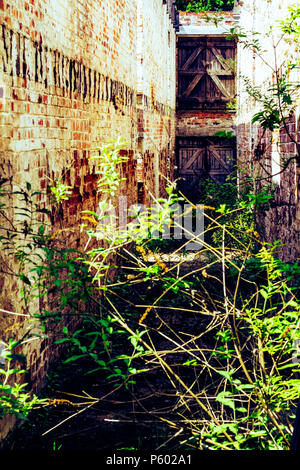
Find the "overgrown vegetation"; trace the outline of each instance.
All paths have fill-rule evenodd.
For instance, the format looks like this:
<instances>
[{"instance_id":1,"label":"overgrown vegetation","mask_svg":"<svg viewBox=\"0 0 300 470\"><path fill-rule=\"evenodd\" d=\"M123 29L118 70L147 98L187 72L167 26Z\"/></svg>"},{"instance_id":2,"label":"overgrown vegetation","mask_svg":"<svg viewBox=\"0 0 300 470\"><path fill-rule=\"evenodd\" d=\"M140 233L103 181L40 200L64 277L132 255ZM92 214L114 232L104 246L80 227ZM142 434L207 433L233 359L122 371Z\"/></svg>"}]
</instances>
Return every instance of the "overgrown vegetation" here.
<instances>
[{"instance_id":1,"label":"overgrown vegetation","mask_svg":"<svg viewBox=\"0 0 300 470\"><path fill-rule=\"evenodd\" d=\"M60 180L48 187L56 210L57 226L55 230L49 221L50 213L39 205L39 194L28 184L17 191L11 189L8 181L2 181L1 200L1 245L7 261L4 272L19 281L23 313L29 327L24 338L20 341L12 339L3 345L4 364L1 372L0 417L9 412L23 417L36 406L44 406L54 401L39 400L14 382L13 376L25 372L13 366L11 361L22 360L22 356L12 354L14 349L39 338L54 340L57 346L66 345L64 364L84 371L85 376L104 378L111 394L116 390L122 390L130 396L141 422L153 419L164 424L167 432L159 447L168 447L172 441L175 448L225 450L283 450L289 448L295 407L300 391L298 346L300 341L298 287L299 264L283 264L276 258L281 242L266 243L256 230L256 212L267 207L272 195L272 186L253 192L253 179L249 178L243 192L238 193L234 180L222 186L210 181L203 182L204 233L186 232L178 246L183 221L196 210L176 190L176 184L168 182L164 198L154 199L152 208L133 207L125 225L118 223L116 197L121 181L119 168L126 159L120 152L127 144L121 140L103 147L95 158L100 207L82 214L82 223L77 227L68 227L62 213L72 195L72 188ZM70 245L70 234L83 237L85 248L80 251ZM154 246L161 239L167 244L177 244L166 256ZM101 398L84 393L84 407L96 407ZM193 237L200 244L196 251L188 251ZM11 216L9 198L15 200L15 215ZM37 324L42 331L36 332Z\"/></svg>"},{"instance_id":2,"label":"overgrown vegetation","mask_svg":"<svg viewBox=\"0 0 300 470\"><path fill-rule=\"evenodd\" d=\"M287 266L276 260L277 243L273 246L261 241L251 225L251 212L258 198L238 199L232 186L228 204L219 204L217 188L211 183L206 183L206 199L213 193L216 207L207 206L205 234L210 233L211 244L205 236L203 246L194 256L199 259L196 269L184 271L184 257L167 265L161 254L153 252L149 247L148 232L164 234L166 220L178 227L182 220L174 213L174 205L184 201L174 194L174 186L167 188L167 198L156 201L156 211L145 211L127 225L127 233L116 225L108 211L84 213L86 224L80 227L93 244L92 248L87 244L84 252L63 248L65 241L46 224L34 224L37 207L33 204L30 185L20 193L31 209L23 212L23 230L17 230L18 238L8 232L2 239L6 249L17 256L18 275L23 285L23 297L27 314L41 322L45 336L56 337L56 344L69 344L69 355L64 362L75 365L84 364L86 374L104 374L112 389L123 387L135 397L143 377L154 373L158 367L165 375L161 380L170 399L167 413L156 413L156 418L169 423L171 436L183 435L179 444L184 448L235 449L287 449L291 440L293 407L299 395L300 383L296 375L299 365L295 349L300 340L299 323L299 304L290 281L298 266ZM116 155L114 168L99 161L100 187L108 197L114 195L118 185L117 169L120 162L117 155L122 142L105 149L105 154ZM18 414L29 411L36 403L35 396L26 407L29 395L15 394L15 401L10 401L11 409ZM56 191L58 205L67 204L66 191ZM34 301L46 297L48 301L39 311L33 309ZM3 386L7 390L8 375L12 373L8 365ZM68 324L74 314L78 319L69 329ZM1 408L5 412L6 398L1 397ZM175 317L180 320L180 329L173 326ZM113 223L104 224L106 217ZM107 170L110 178L104 178ZM154 413L149 406L148 414ZM230 199L235 200L230 208ZM116 262L119 268L116 275Z\"/></svg>"},{"instance_id":3,"label":"overgrown vegetation","mask_svg":"<svg viewBox=\"0 0 300 470\"><path fill-rule=\"evenodd\" d=\"M204 11L220 11L218 10L225 11L232 10L234 5L234 0L176 0L176 5L179 10L186 11L193 11L197 12Z\"/></svg>"},{"instance_id":4,"label":"overgrown vegetation","mask_svg":"<svg viewBox=\"0 0 300 470\"><path fill-rule=\"evenodd\" d=\"M27 383L20 383L16 381L11 384L11 378L14 376L21 376L27 373L27 369L21 369L16 366L12 366L18 362L24 362L24 358L23 355L17 354L13 350L23 342L11 340L10 338L8 344L2 343L2 350L1 352L2 362L4 362L5 368L0 368L0 374L1 378L0 385L0 418L10 414L14 415L20 418L24 418L28 416L29 412L34 409L48 403L48 399L41 399L25 390Z\"/></svg>"}]
</instances>

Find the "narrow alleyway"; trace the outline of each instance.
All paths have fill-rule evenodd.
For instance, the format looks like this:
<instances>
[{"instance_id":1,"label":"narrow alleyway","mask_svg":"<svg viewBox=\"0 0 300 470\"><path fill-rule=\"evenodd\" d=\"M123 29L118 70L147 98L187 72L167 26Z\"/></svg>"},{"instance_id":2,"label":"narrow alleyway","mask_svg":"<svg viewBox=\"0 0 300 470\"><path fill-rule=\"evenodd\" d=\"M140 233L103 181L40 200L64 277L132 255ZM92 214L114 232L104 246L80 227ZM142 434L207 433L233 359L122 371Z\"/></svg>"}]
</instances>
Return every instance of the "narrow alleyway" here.
<instances>
[{"instance_id":1,"label":"narrow alleyway","mask_svg":"<svg viewBox=\"0 0 300 470\"><path fill-rule=\"evenodd\" d=\"M290 0L219 0L98 0L64 2L0 0L0 130L0 449L6 451L49 451L53 454L80 451L147 451L156 452L288 450L299 445L295 426L300 416L300 305L300 202L299 191L300 125L299 66L300 7Z\"/></svg>"}]
</instances>

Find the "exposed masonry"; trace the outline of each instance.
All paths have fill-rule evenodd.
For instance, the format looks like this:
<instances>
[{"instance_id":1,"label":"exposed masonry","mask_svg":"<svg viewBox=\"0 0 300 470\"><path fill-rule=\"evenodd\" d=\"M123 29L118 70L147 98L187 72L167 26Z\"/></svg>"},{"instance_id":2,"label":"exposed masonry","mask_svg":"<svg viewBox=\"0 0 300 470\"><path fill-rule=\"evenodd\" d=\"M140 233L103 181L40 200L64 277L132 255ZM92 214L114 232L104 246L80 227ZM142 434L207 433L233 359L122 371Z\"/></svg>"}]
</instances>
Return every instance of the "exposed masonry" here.
<instances>
[{"instance_id":1,"label":"exposed masonry","mask_svg":"<svg viewBox=\"0 0 300 470\"><path fill-rule=\"evenodd\" d=\"M119 195L128 197L128 206L138 202L150 203L152 199L146 194L163 195L163 176L172 178L175 143L175 50L176 42L173 3L169 0L167 4L161 0L123 0L115 2L108 0L66 0L54 2L47 0L8 0L0 1L0 178L9 178L12 190L23 186L29 181L34 189L44 191L38 197L40 208L48 207L49 201L45 192L49 179L63 178L64 183L74 187L72 197L63 209L63 216L69 235L69 244L75 248L85 245L84 235L71 230L81 222L81 210L95 210L99 201L97 193L97 181L90 158L102 144L122 136L130 145L121 152L129 157L119 172L127 180L121 183ZM54 338L26 343L19 351L27 358L28 380L34 391L41 386L48 368L56 354ZM20 287L17 278L0 275L0 308L14 312L26 313L20 303ZM27 333L27 323L21 319L16 323L14 317L0 312L0 339L21 338ZM0 428L0 439L10 429L13 423L8 419ZM32 310L47 306L41 300L31 303ZM53 211L51 218L53 233L59 228ZM4 260L0 257L0 268L5 267ZM138 22L141 38L137 36ZM137 76L139 62L139 81Z\"/></svg>"},{"instance_id":2,"label":"exposed masonry","mask_svg":"<svg viewBox=\"0 0 300 470\"><path fill-rule=\"evenodd\" d=\"M261 238L272 244L276 240L280 240L283 245L277 253L283 260L293 262L300 261L300 198L299 189L300 165L294 158L297 153L296 145L290 139L285 129L268 131L263 135L262 130L258 125L252 123L252 116L262 109L246 92L243 80L239 79L237 84L239 101L236 121L237 127L237 141L239 164L248 175L263 179L259 183L262 188L267 184L273 184L275 197L271 202L270 209L259 215L259 225ZM265 52L264 57L272 65L275 61L272 39L264 33L273 25L273 34L277 34L276 43L282 35L282 31L276 31L276 27L280 25L280 21L287 17L289 5L294 5L294 0L262 0L258 3L254 0L238 0L235 5L235 21L252 37L263 39ZM248 77L252 85L263 89L272 82L271 71L252 51L238 44L238 76L243 75ZM276 51L278 63L284 63L287 58L293 63L297 61L299 56L299 44L294 40L289 40L286 36L286 41L280 41ZM286 125L290 134L296 142L300 142L300 105L298 101L295 113L291 115ZM290 75L290 81L299 81L299 69L295 68ZM282 163L293 158L286 170L282 172ZM243 183L242 172L239 180Z\"/></svg>"},{"instance_id":3,"label":"exposed masonry","mask_svg":"<svg viewBox=\"0 0 300 470\"><path fill-rule=\"evenodd\" d=\"M55 86L70 92L70 98L77 93L81 95L85 103L89 103L91 98L96 99L98 103L102 100L112 102L118 107L120 104L126 106L133 106L135 102L136 91L119 81L111 79L100 72L87 66L77 60L67 57L59 51L50 49L46 46L41 45L29 38L2 25L2 34L0 38L1 67L0 72L4 72L11 76L15 76L34 81L43 84L46 88L49 86ZM145 112L156 112L174 117L175 113L175 109L170 107L155 100L146 95L142 95L143 105Z\"/></svg>"},{"instance_id":4,"label":"exposed masonry","mask_svg":"<svg viewBox=\"0 0 300 470\"><path fill-rule=\"evenodd\" d=\"M12 188L30 181L35 189L45 190L49 178L64 176L64 183L74 186L73 197L63 210L68 229L79 225L81 210L94 210L97 202L96 180L88 157L103 143L122 135L131 143L125 152L130 159L122 165L121 176L128 179L121 184L120 195L127 195L129 204L137 202L150 202L149 194L159 195L165 184L164 177L173 177L175 138L175 48L174 13L171 0L113 0L58 0L54 2L47 0L0 0L0 120L1 128L0 151L0 177L12 178ZM285 259L295 260L299 251L299 233L300 213L298 188L299 169L294 163L288 171L277 180L276 204L262 221L267 239L282 238L287 244L282 253ZM178 112L177 136L201 138L213 135L218 130L236 131L233 114L229 112L185 111ZM240 162L255 164L259 138L257 127L250 125L254 110L250 101L246 96L237 119L237 137ZM17 352L25 354L32 387L38 389L55 354L53 341L45 339L40 342L29 342ZM233 13L225 13L219 31L203 19L207 15L187 13L180 14L182 35L224 35L232 25ZM253 11L254 0L236 1L235 19L239 21L237 14L239 6L241 24L259 17L263 23L277 14L282 15L282 0L261 0L258 11ZM20 286L15 278L0 277L0 308L17 312L22 310L18 301ZM21 338L27 332L27 323L0 313L0 337L5 340L9 337ZM244 50L239 50L239 64L246 70L252 70L264 80L262 69L257 70ZM294 148L285 134L281 132L282 151L280 158L293 155ZM276 167L278 156L275 150L266 154L266 164L268 168ZM300 137L299 120L296 116L289 124L291 133ZM13 421L0 422L0 439L12 427ZM70 246L81 247L84 241L70 232ZM40 196L41 208L48 204L47 198ZM266 146L275 136L265 135ZM53 231L56 230L54 213L52 215ZM265 6L269 16L260 15ZM266 25L260 25L260 31L264 32Z\"/></svg>"}]
</instances>

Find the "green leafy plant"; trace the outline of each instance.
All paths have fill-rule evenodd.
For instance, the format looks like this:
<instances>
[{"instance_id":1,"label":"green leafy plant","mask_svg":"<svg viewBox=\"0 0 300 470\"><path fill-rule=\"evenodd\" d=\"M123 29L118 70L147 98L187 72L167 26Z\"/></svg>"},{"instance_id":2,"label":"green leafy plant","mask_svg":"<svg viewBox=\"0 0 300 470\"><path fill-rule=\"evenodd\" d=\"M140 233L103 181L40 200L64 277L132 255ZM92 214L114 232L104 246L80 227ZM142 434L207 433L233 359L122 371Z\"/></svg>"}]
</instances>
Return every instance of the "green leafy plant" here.
<instances>
[{"instance_id":1,"label":"green leafy plant","mask_svg":"<svg viewBox=\"0 0 300 470\"><path fill-rule=\"evenodd\" d=\"M255 231L254 220L255 211L269 203L270 196L267 189L253 195L248 190L241 196L232 180L222 186L210 181L203 182L203 200L206 222L203 246L192 256L190 265L183 256L187 239L169 255L174 258L167 265L161 252L153 252L153 239L148 237L153 233L160 238L179 222L174 213L174 204L185 201L175 193L175 184L168 185L165 198L154 199L155 210L137 209L129 220L125 230L112 223L99 233L98 222L103 216L91 211L82 214L90 224L83 224L78 228L88 239L85 250L79 251L65 246L64 231L52 234L47 224L36 218L36 207L26 191L25 201L33 211L22 211L28 220L26 234L21 230L17 237L5 236L2 241L10 254L18 253L17 273L23 288L23 300L34 320L41 322L45 335L53 338L59 347L64 347L64 367L82 370L82 376L104 381L111 393L115 390L131 393L135 404L142 403L145 416L155 413L155 418L170 427L172 440L180 436L179 448L245 450L288 449L291 437L293 409L299 396L299 365L294 347L300 339L299 320L299 303L294 278L300 267L280 262L276 257L279 244L267 245ZM125 161L117 156L121 146L120 142L106 150L104 164L100 161L96 170L100 180L99 192L112 197L121 181L119 165ZM17 413L30 411L34 407L28 396L19 390L10 389L12 410ZM148 378L150 385L155 374L159 376L160 386L150 393L150 400L142 394ZM46 299L39 312L32 309L33 299ZM14 373L3 369L4 385ZM156 406L156 399L163 400L167 397L169 406ZM98 403L99 399L86 394L89 405ZM115 176L106 180L106 172Z\"/></svg>"},{"instance_id":2,"label":"green leafy plant","mask_svg":"<svg viewBox=\"0 0 300 470\"><path fill-rule=\"evenodd\" d=\"M72 194L72 187L67 185L63 184L61 180L58 180L55 185L56 186L51 186L50 189L52 193L54 196L54 201L58 204L59 204L63 201L69 200Z\"/></svg>"},{"instance_id":3,"label":"green leafy plant","mask_svg":"<svg viewBox=\"0 0 300 470\"><path fill-rule=\"evenodd\" d=\"M107 194L113 197L119 187L121 182L127 180L120 177L120 173L119 171L120 165L128 160L128 156L120 153L126 146L126 141L120 137L117 141L105 145L99 148L99 155L92 156L92 160L96 160L96 165L95 174L98 175L98 189L103 194Z\"/></svg>"},{"instance_id":4,"label":"green leafy plant","mask_svg":"<svg viewBox=\"0 0 300 470\"><path fill-rule=\"evenodd\" d=\"M234 5L234 0L176 0L176 5L179 10L193 11L197 12L202 11L210 11L221 10L225 11L228 10L232 10Z\"/></svg>"},{"instance_id":5,"label":"green leafy plant","mask_svg":"<svg viewBox=\"0 0 300 470\"><path fill-rule=\"evenodd\" d=\"M25 389L29 384L17 382L16 378L24 375L27 371L16 366L16 363L20 362L24 362L25 357L14 351L22 342L11 339L7 344L2 343L1 353L2 363L4 363L3 368L0 368L0 419L9 413L23 419L27 417L31 410L44 406L48 404L48 400L39 398Z\"/></svg>"}]
</instances>

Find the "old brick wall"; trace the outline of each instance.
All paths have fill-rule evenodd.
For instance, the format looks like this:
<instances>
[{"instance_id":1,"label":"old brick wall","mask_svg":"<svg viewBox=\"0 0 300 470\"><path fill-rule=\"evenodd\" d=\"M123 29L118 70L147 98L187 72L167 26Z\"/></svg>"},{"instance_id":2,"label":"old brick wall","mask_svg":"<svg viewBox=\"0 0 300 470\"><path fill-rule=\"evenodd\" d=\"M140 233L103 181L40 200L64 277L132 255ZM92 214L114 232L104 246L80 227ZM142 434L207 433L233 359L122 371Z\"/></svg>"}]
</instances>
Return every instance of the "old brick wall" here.
<instances>
[{"instance_id":1,"label":"old brick wall","mask_svg":"<svg viewBox=\"0 0 300 470\"><path fill-rule=\"evenodd\" d=\"M187 136L198 137L212 136L219 131L226 131L235 134L234 114L233 113L218 111L214 112L191 110L187 111L179 110L177 113L177 135L183 137Z\"/></svg>"},{"instance_id":2,"label":"old brick wall","mask_svg":"<svg viewBox=\"0 0 300 470\"><path fill-rule=\"evenodd\" d=\"M299 260L299 253L300 241L299 237L300 219L299 192L299 162L292 160L286 170L282 172L284 162L296 155L297 151L295 143L291 141L290 137L299 143L299 117L300 105L299 100L295 100L295 111L286 123L287 132L284 128L263 133L261 127L251 122L254 114L263 108L258 102L251 98L246 91L244 76L251 85L260 88L263 92L272 84L274 79L273 70L277 64L285 64L286 60L296 61L299 54L299 48L296 40L287 37L279 42L275 56L273 45L277 43L282 35L282 31L278 29L280 20L284 19L288 13L288 6L295 3L289 0L282 2L278 0L247 0L235 2L235 23L248 34L249 42L258 38L262 43L264 52L262 60L248 48L238 45L238 73L239 79L237 85L238 106L237 121L237 138L238 158L240 169L240 183L242 188L245 175L256 178L258 189L273 183L274 195L270 209L261 214L258 220L260 234L262 238L271 243L275 240L280 240L284 245L278 253L283 260L290 261ZM290 81L299 80L299 73L296 69L289 77ZM267 33L272 24L274 28L273 35L274 43Z\"/></svg>"},{"instance_id":3,"label":"old brick wall","mask_svg":"<svg viewBox=\"0 0 300 470\"><path fill-rule=\"evenodd\" d=\"M173 179L173 166L175 139L176 66L175 62L176 52L176 37L171 19L170 3L163 5L164 14L161 14L161 2L145 1L147 2L138 2L138 97L138 151L144 156L142 166L145 198L144 203L151 203L152 197L165 196L164 188L166 183L165 178ZM155 28L152 22L155 21Z\"/></svg>"},{"instance_id":4,"label":"old brick wall","mask_svg":"<svg viewBox=\"0 0 300 470\"><path fill-rule=\"evenodd\" d=\"M209 12L198 12L198 13L190 11L180 11L179 16L180 34L197 35L205 35L224 34L229 31L232 26L233 18L233 11Z\"/></svg>"},{"instance_id":5,"label":"old brick wall","mask_svg":"<svg viewBox=\"0 0 300 470\"><path fill-rule=\"evenodd\" d=\"M172 178L172 165L171 158L174 153L175 135L175 32L171 17L170 7L161 0L119 0L115 2L91 0L0 0L0 118L1 122L0 157L1 178L8 178L12 189L23 188L27 181L38 191L45 191L40 197L40 208L49 206L46 188L49 182L64 177L64 182L74 188L71 200L64 207L64 220L68 229L79 225L81 210L96 210L97 200L96 183L90 158L104 142L122 137L128 142L126 150L130 160L122 167L122 176L127 177L127 183L122 185L120 195L127 195L129 205L138 202L138 182L157 196L162 188L160 173ZM52 358L51 342L44 340L26 343L22 350L26 357L32 385L38 387ZM19 293L20 285L14 278L1 275L0 309L12 312L24 313ZM6 340L8 336L21 337L26 331L28 324L21 316L16 317L2 312L0 314L0 339ZM85 242L84 235L70 234L70 246L79 247ZM11 208L12 221L16 216ZM143 200L151 200L148 195Z\"/></svg>"}]
</instances>

